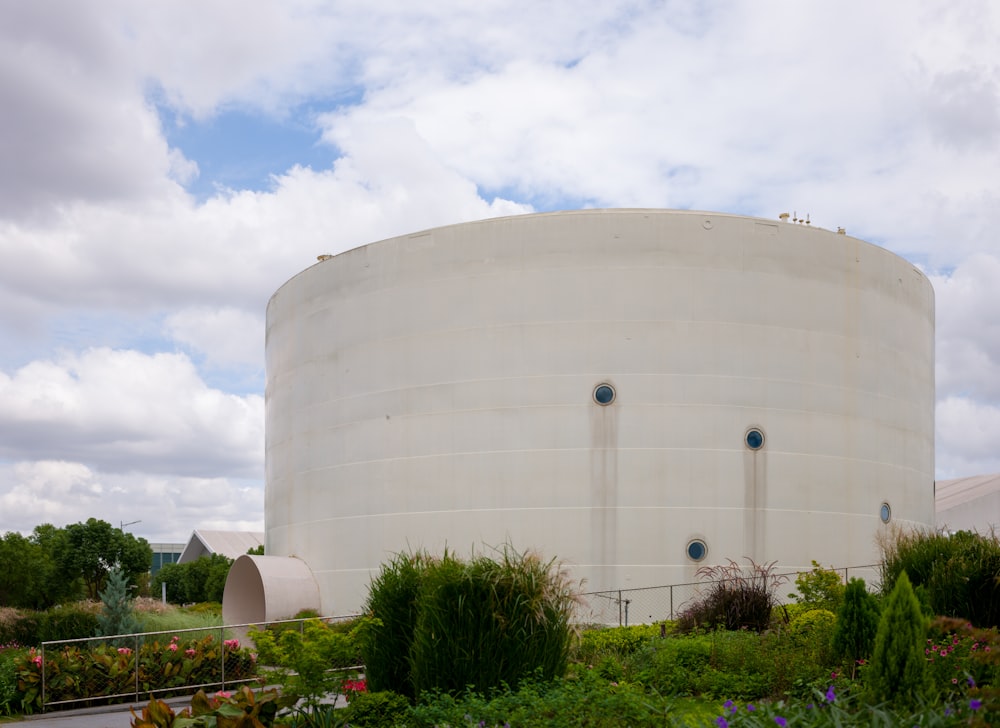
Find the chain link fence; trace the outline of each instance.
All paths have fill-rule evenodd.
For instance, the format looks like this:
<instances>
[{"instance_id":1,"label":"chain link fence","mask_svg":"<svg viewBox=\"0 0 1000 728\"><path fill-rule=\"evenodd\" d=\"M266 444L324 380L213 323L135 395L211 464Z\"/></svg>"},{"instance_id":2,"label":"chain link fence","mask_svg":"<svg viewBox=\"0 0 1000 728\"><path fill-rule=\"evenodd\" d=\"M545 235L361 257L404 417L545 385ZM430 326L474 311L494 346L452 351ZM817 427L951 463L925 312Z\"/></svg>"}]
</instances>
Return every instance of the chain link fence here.
<instances>
[{"instance_id":1,"label":"chain link fence","mask_svg":"<svg viewBox=\"0 0 1000 728\"><path fill-rule=\"evenodd\" d=\"M675 620L686 608L700 600L714 584L721 583L714 581L699 582L640 588L581 593L581 603L577 613L577 622L581 624L594 624L627 626L631 624L647 624L668 620ZM842 582L846 584L850 578L860 578L866 581L870 588L879 584L880 573L878 564L830 569L841 575ZM811 570L771 574L772 577L786 577L788 590L776 595L779 602L785 602L787 593L793 591L796 577Z\"/></svg>"}]
</instances>

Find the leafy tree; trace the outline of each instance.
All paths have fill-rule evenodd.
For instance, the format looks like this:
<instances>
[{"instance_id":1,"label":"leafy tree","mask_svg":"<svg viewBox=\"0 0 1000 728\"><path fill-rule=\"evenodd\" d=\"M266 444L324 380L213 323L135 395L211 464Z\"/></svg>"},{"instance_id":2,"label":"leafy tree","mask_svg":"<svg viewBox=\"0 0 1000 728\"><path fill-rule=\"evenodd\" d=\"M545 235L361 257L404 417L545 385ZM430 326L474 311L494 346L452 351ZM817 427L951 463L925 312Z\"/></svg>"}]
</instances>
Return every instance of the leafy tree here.
<instances>
[{"instance_id":1,"label":"leafy tree","mask_svg":"<svg viewBox=\"0 0 1000 728\"><path fill-rule=\"evenodd\" d=\"M854 678L859 661L868 659L872 653L879 625L879 615L877 602L875 596L868 592L865 582L861 579L851 579L845 590L843 602L838 613L833 639L833 650L838 657L850 660L852 667L852 679Z\"/></svg>"},{"instance_id":2,"label":"leafy tree","mask_svg":"<svg viewBox=\"0 0 1000 728\"><path fill-rule=\"evenodd\" d=\"M0 540L0 564L4 565L0 572L0 605L15 607L39 609L47 606L43 590L45 573L51 570L51 563L47 563L46 554L38 544L16 532L8 532Z\"/></svg>"},{"instance_id":3,"label":"leafy tree","mask_svg":"<svg viewBox=\"0 0 1000 728\"><path fill-rule=\"evenodd\" d=\"M886 603L878 628L868 678L868 689L873 702L885 701L901 707L916 707L927 684L924 644L927 632L927 625L905 570L897 577L896 584Z\"/></svg>"},{"instance_id":4,"label":"leafy tree","mask_svg":"<svg viewBox=\"0 0 1000 728\"><path fill-rule=\"evenodd\" d=\"M116 566L109 571L106 586L100 594L103 607L102 612L97 619L98 623L95 636L110 636L136 633L141 631L141 627L135 617L129 592L129 586L125 576L121 569Z\"/></svg>"},{"instance_id":5,"label":"leafy tree","mask_svg":"<svg viewBox=\"0 0 1000 728\"><path fill-rule=\"evenodd\" d=\"M91 518L85 523L72 524L53 536L54 554L62 579L82 579L86 596L95 600L103 588L111 569L116 565L120 568L129 583L134 583L138 576L148 571L152 563L152 551L145 539L138 539L113 527L106 521Z\"/></svg>"},{"instance_id":6,"label":"leafy tree","mask_svg":"<svg viewBox=\"0 0 1000 728\"><path fill-rule=\"evenodd\" d=\"M164 583L167 585L167 600L173 603L221 602L225 586L232 560L220 554L213 554L209 556L203 556L191 562L184 563L166 564L159 570L153 580L152 589L154 593L160 592Z\"/></svg>"},{"instance_id":7,"label":"leafy tree","mask_svg":"<svg viewBox=\"0 0 1000 728\"><path fill-rule=\"evenodd\" d=\"M248 549L246 553L249 555L265 555L265 548L263 544L259 545L259 546Z\"/></svg>"}]
</instances>

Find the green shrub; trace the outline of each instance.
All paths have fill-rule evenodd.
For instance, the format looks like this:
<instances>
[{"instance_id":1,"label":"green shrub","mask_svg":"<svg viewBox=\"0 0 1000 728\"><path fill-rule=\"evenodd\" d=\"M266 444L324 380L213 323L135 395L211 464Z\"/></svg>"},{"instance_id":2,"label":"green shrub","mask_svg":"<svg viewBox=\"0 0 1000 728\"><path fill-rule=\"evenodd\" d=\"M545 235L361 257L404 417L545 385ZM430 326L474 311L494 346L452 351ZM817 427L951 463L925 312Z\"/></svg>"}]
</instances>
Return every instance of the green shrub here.
<instances>
[{"instance_id":1,"label":"green shrub","mask_svg":"<svg viewBox=\"0 0 1000 728\"><path fill-rule=\"evenodd\" d=\"M347 725L358 726L365 728L392 728L398 724L404 724L410 710L410 703L405 696L390 691L370 692L365 691L355 693L344 710L342 718Z\"/></svg>"},{"instance_id":2,"label":"green shrub","mask_svg":"<svg viewBox=\"0 0 1000 728\"><path fill-rule=\"evenodd\" d=\"M844 585L838 572L832 569L823 568L818 562L812 561L813 570L800 573L796 576L796 593L787 595L808 609L823 609L835 614L844 598Z\"/></svg>"},{"instance_id":3,"label":"green shrub","mask_svg":"<svg viewBox=\"0 0 1000 728\"><path fill-rule=\"evenodd\" d=\"M867 674L869 695L873 702L879 703L884 701L898 706L915 707L927 688L925 646L927 625L906 573L902 572L898 577L894 588L887 601L880 620L869 670Z\"/></svg>"},{"instance_id":4,"label":"green shrub","mask_svg":"<svg viewBox=\"0 0 1000 728\"><path fill-rule=\"evenodd\" d=\"M522 678L535 673L544 681L562 675L567 666L571 635L570 622L575 604L574 594L565 572L552 561L544 562L535 554L517 552L507 545L499 551L496 559L478 556L465 563L448 554L427 564L419 592L417 621L410 656L413 685L418 696L425 691L439 690L456 694L473 684L477 689L488 690L506 684L515 689Z\"/></svg>"},{"instance_id":5,"label":"green shrub","mask_svg":"<svg viewBox=\"0 0 1000 728\"><path fill-rule=\"evenodd\" d=\"M398 554L388 563L383 565L379 573L372 582L364 609L374 619L362 636L361 648L369 689L376 692L393 691L411 698L415 695L408 662L417 621L417 602L424 573L430 559L426 554L418 552L410 554Z\"/></svg>"},{"instance_id":6,"label":"green shrub","mask_svg":"<svg viewBox=\"0 0 1000 728\"><path fill-rule=\"evenodd\" d=\"M24 657L26 651L22 648L6 646L0 646L0 716L13 714L18 711L19 699L17 688L17 662Z\"/></svg>"},{"instance_id":7,"label":"green shrub","mask_svg":"<svg viewBox=\"0 0 1000 728\"><path fill-rule=\"evenodd\" d=\"M590 665L609 656L623 658L633 654L651 640L657 638L660 633L660 624L634 625L626 627L601 627L584 630L577 641L574 652L574 659Z\"/></svg>"},{"instance_id":8,"label":"green shrub","mask_svg":"<svg viewBox=\"0 0 1000 728\"><path fill-rule=\"evenodd\" d=\"M63 606L54 607L37 615L34 621L35 629L35 639L24 644L39 645L45 641L53 641L73 639L94 636L98 623L97 613L91 603L82 602Z\"/></svg>"},{"instance_id":9,"label":"green shrub","mask_svg":"<svg viewBox=\"0 0 1000 728\"><path fill-rule=\"evenodd\" d=\"M358 665L358 649L359 633L362 627L360 623L350 632L335 631L320 619L310 619L302 623L302 631L291 629L276 632L265 630L251 630L250 635L257 647L259 660L266 665L283 669L272 673L271 679L282 682L284 693L294 695L310 707L318 705L326 695L340 691L343 681L355 674L346 668Z\"/></svg>"},{"instance_id":10,"label":"green shrub","mask_svg":"<svg viewBox=\"0 0 1000 728\"><path fill-rule=\"evenodd\" d=\"M691 631L700 628L734 630L747 628L760 633L770 627L772 614L777 602L775 590L788 579L784 576L774 574L775 563L760 565L747 558L750 567L743 567L729 559L728 564L702 567L696 572L699 578L710 582L707 592L704 596L682 612L676 625L679 631Z\"/></svg>"},{"instance_id":11,"label":"green shrub","mask_svg":"<svg viewBox=\"0 0 1000 728\"><path fill-rule=\"evenodd\" d=\"M879 624L878 604L876 598L868 592L865 582L860 579L851 579L846 588L843 603L838 613L833 639L833 650L836 657L849 661L851 665L851 674L853 678L860 663L869 659L874 646Z\"/></svg>"},{"instance_id":12,"label":"green shrub","mask_svg":"<svg viewBox=\"0 0 1000 728\"><path fill-rule=\"evenodd\" d=\"M808 653L810 659L819 664L826 664L832 661L833 655L832 643L837 619L835 614L825 609L813 609L804 613L791 622L787 630L788 638L796 649Z\"/></svg>"},{"instance_id":13,"label":"green shrub","mask_svg":"<svg viewBox=\"0 0 1000 728\"><path fill-rule=\"evenodd\" d=\"M417 705L412 708L406 725L418 727L447 726L515 726L519 728L556 728L636 726L666 726L671 705L668 700L646 693L640 685L614 684L596 676L591 672L574 679L563 679L547 682L523 681L517 691L505 686L488 697L471 690L456 696L445 693L429 694Z\"/></svg>"}]
</instances>

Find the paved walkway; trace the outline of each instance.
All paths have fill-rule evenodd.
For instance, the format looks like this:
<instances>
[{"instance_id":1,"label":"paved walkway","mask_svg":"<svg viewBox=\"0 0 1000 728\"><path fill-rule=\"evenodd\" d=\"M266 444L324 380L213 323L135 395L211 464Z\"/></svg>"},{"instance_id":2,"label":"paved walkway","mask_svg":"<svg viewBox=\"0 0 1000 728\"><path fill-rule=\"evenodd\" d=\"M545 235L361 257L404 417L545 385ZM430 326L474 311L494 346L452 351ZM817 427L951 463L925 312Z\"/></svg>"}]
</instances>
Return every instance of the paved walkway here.
<instances>
[{"instance_id":1,"label":"paved walkway","mask_svg":"<svg viewBox=\"0 0 1000 728\"><path fill-rule=\"evenodd\" d=\"M130 705L114 705L83 709L58 711L26 716L20 721L2 724L3 728L14 726L21 726L25 728L130 728L131 721ZM169 699L164 701L176 712L190 705L190 696ZM141 715L141 708L148 705L147 701L135 705L136 713Z\"/></svg>"},{"instance_id":2,"label":"paved walkway","mask_svg":"<svg viewBox=\"0 0 1000 728\"><path fill-rule=\"evenodd\" d=\"M149 704L147 700L133 705L114 705L72 710L56 711L23 717L20 721L0 723L0 727L20 726L24 728L130 728L132 719L130 708L134 707L137 714L141 715L141 709ZM164 700L176 714L191 704L191 696L179 696ZM342 696L332 696L323 702L332 702L338 707L343 707L346 703Z\"/></svg>"}]
</instances>

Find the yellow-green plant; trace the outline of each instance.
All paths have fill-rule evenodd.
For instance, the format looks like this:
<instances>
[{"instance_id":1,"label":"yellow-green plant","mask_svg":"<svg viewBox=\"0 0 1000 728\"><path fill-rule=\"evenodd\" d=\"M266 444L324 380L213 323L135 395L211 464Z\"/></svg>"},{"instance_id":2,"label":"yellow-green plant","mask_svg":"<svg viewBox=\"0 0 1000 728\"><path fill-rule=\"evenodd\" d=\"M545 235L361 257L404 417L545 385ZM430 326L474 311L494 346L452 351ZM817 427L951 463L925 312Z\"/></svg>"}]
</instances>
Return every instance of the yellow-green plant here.
<instances>
[{"instance_id":1,"label":"yellow-green plant","mask_svg":"<svg viewBox=\"0 0 1000 728\"><path fill-rule=\"evenodd\" d=\"M327 694L339 692L344 681L355 676L359 665L358 644L360 634L366 623L359 619L347 633L333 628L321 619L311 619L301 623L301 629L267 630L251 630L250 635L258 648L258 659L278 669L271 677L281 680L284 694L297 696L308 707L317 706Z\"/></svg>"}]
</instances>

